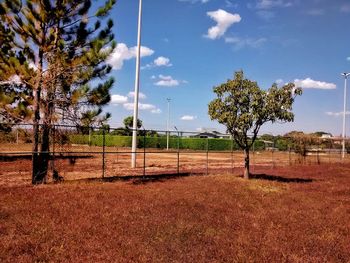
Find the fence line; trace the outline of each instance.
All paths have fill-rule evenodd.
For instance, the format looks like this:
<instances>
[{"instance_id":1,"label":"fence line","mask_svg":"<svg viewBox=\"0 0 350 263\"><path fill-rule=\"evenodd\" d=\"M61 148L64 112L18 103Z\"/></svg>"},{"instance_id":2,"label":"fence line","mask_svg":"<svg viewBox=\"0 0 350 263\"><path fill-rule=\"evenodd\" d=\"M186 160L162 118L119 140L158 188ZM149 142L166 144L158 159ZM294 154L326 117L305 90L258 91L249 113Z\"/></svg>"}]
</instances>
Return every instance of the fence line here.
<instances>
[{"instance_id":1,"label":"fence line","mask_svg":"<svg viewBox=\"0 0 350 263\"><path fill-rule=\"evenodd\" d=\"M48 151L33 152L31 148L31 141L33 128L31 124L14 124L7 130L0 130L0 162L2 162L0 170L9 170L12 165L19 167L20 173L31 166L30 156L34 154L49 154L49 174L57 174L67 179L72 179L77 177L92 178L98 177L103 178L114 176L160 174L170 173L174 174L198 172L208 174L214 171L222 171L234 173L235 169L243 167L243 153L228 134L170 131L169 150L165 149L167 131L145 130L138 130L139 149L135 152L137 157L137 165L135 169L130 168L130 157L133 152L130 149L131 136L127 136L133 129L122 128L88 127L80 127L69 125L52 125L50 136L50 146ZM253 146L251 157L251 168L253 172L260 167L269 167L274 168L281 165L306 164L316 164L349 161L347 156L346 160L341 159L340 145L330 140L322 140L315 149L308 149L307 155L301 156L295 152L296 148L289 145L284 147L280 138L284 151L276 149L276 142L269 146L269 142L258 140ZM209 135L215 136L220 138L208 138ZM288 143L288 137L283 138ZM39 131L42 132L42 124ZM271 150L267 150L270 146Z\"/></svg>"}]
</instances>

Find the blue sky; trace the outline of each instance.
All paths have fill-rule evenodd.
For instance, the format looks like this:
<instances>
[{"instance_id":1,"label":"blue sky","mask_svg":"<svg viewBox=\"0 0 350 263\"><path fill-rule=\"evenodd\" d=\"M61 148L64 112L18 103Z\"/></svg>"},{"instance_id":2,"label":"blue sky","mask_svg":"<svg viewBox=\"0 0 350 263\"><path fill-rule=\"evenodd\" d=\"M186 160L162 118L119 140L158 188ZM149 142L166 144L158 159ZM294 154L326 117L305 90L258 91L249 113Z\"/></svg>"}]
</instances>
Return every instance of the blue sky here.
<instances>
[{"instance_id":1,"label":"blue sky","mask_svg":"<svg viewBox=\"0 0 350 263\"><path fill-rule=\"evenodd\" d=\"M294 108L295 123L266 125L262 128L261 133L283 134L292 130L301 130L306 132L327 131L340 136L342 125L344 79L340 76L341 72L350 71L350 1L346 0L248 0L244 1L232 0L143 0L142 56L141 61L140 91L141 91L139 116L147 129L165 129L167 117L167 98L171 98L170 109L170 119L171 127L176 125L179 129L194 131L200 128L216 128L224 132L224 127L209 119L207 112L207 104L214 98L213 87L233 77L233 72L242 69L248 78L257 81L261 88L269 88L273 82L283 83L294 82L305 89L303 95L297 98ZM112 74L117 81L112 90L112 103L104 109L112 113L111 126L120 126L124 118L132 114L132 108L135 72L135 50L137 35L138 0L118 0L111 14L115 24L114 31L118 46L108 61L114 66ZM349 134L350 122L346 133Z\"/></svg>"}]
</instances>

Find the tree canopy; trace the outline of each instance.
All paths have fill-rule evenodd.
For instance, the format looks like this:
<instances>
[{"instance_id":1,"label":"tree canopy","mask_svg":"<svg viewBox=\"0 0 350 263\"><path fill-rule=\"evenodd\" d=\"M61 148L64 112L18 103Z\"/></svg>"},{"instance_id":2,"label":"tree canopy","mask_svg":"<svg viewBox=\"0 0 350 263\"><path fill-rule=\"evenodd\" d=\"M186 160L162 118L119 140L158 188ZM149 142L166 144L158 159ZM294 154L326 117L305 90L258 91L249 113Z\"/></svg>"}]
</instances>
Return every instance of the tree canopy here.
<instances>
[{"instance_id":1,"label":"tree canopy","mask_svg":"<svg viewBox=\"0 0 350 263\"><path fill-rule=\"evenodd\" d=\"M126 129L132 129L133 127L133 118L134 120L133 116L130 116L126 117L123 121L123 123ZM137 119L137 128L139 129L141 128L143 124L141 120L139 119Z\"/></svg>"},{"instance_id":2,"label":"tree canopy","mask_svg":"<svg viewBox=\"0 0 350 263\"><path fill-rule=\"evenodd\" d=\"M0 53L0 100L3 106L9 108L16 106L22 106L18 101L26 102L27 108L32 112L33 134L33 182L43 182L47 172L49 137L52 124L59 123L82 125L86 126L95 123L103 123L111 114L102 115L102 109L110 100L109 92L114 82L113 78L106 78L111 70L111 66L106 63L106 59L115 47L114 37L112 32L113 22L110 18L102 25L102 21L113 7L115 0L108 0L93 14L90 9L92 0L29 0L25 1L17 0L5 0L0 3L0 18L2 25L0 29L1 35L6 35L5 48ZM23 118L29 114L18 114L14 109L12 116ZM17 92L19 98L13 96L11 91ZM43 128L39 132L39 125ZM2 114L2 118L8 118ZM16 82L12 81L15 77Z\"/></svg>"},{"instance_id":3,"label":"tree canopy","mask_svg":"<svg viewBox=\"0 0 350 263\"><path fill-rule=\"evenodd\" d=\"M244 77L243 71L239 71L234 74L234 78L214 88L213 90L217 97L209 103L209 115L212 120L216 120L221 124L225 125L228 133L232 135L235 141L245 152L245 178L249 178L249 151L255 140L262 125L268 122L274 123L277 122L290 122L294 120L294 115L292 112L292 107L295 97L302 94L302 90L298 88L292 83L287 84L280 88L275 84L267 90L260 89L257 83Z\"/></svg>"}]
</instances>

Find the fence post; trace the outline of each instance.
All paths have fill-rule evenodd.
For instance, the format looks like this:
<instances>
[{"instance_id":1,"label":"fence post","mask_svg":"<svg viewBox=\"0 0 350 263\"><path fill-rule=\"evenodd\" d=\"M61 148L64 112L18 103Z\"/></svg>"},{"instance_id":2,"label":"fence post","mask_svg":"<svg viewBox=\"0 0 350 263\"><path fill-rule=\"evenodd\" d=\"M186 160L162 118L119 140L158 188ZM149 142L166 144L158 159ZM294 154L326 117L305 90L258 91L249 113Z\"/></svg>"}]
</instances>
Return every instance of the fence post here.
<instances>
[{"instance_id":1,"label":"fence post","mask_svg":"<svg viewBox=\"0 0 350 263\"><path fill-rule=\"evenodd\" d=\"M106 177L105 176L105 129L103 126L102 128L103 139L102 152L103 150L102 155L102 178Z\"/></svg>"},{"instance_id":2,"label":"fence post","mask_svg":"<svg viewBox=\"0 0 350 263\"><path fill-rule=\"evenodd\" d=\"M252 170L255 171L255 140L252 145L253 150L252 155Z\"/></svg>"},{"instance_id":3,"label":"fence post","mask_svg":"<svg viewBox=\"0 0 350 263\"><path fill-rule=\"evenodd\" d=\"M209 171L209 138L207 137L206 152L206 175L208 175Z\"/></svg>"},{"instance_id":4,"label":"fence post","mask_svg":"<svg viewBox=\"0 0 350 263\"><path fill-rule=\"evenodd\" d=\"M55 172L55 127L57 126L53 125L52 136L53 137L52 140L52 165L53 175Z\"/></svg>"},{"instance_id":5,"label":"fence post","mask_svg":"<svg viewBox=\"0 0 350 263\"><path fill-rule=\"evenodd\" d=\"M145 178L146 172L146 132L144 128L144 133L143 140L144 148L143 146L144 150L144 154L143 167L143 175Z\"/></svg>"},{"instance_id":6,"label":"fence post","mask_svg":"<svg viewBox=\"0 0 350 263\"><path fill-rule=\"evenodd\" d=\"M291 150L290 146L288 146L289 156L289 166L291 166Z\"/></svg>"},{"instance_id":7,"label":"fence post","mask_svg":"<svg viewBox=\"0 0 350 263\"><path fill-rule=\"evenodd\" d=\"M179 175L179 168L180 158L179 160L180 156L180 152L179 145L180 134L176 126L174 126L174 127L177 132L177 138L178 136L177 141L177 175Z\"/></svg>"},{"instance_id":8,"label":"fence post","mask_svg":"<svg viewBox=\"0 0 350 263\"><path fill-rule=\"evenodd\" d=\"M233 136L231 139L231 167L232 175L234 172L234 166L233 151Z\"/></svg>"},{"instance_id":9,"label":"fence post","mask_svg":"<svg viewBox=\"0 0 350 263\"><path fill-rule=\"evenodd\" d=\"M179 172L180 158L180 152L179 143L180 137L179 132L178 130L178 134L177 147L177 173L179 176Z\"/></svg>"}]
</instances>

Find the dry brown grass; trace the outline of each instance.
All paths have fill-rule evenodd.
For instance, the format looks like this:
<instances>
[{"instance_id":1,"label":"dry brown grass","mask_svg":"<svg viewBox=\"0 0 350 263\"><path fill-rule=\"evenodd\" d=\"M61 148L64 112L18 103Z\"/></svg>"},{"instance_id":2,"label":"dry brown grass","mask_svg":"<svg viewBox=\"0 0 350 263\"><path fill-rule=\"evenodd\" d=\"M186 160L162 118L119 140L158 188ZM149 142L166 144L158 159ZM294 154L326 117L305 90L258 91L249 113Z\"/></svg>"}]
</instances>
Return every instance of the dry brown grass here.
<instances>
[{"instance_id":1,"label":"dry brown grass","mask_svg":"<svg viewBox=\"0 0 350 263\"><path fill-rule=\"evenodd\" d=\"M224 175L192 176L180 178L146 181L108 182L85 181L32 187L28 184L13 186L0 185L0 262L7 262L350 262L350 165L318 166L312 166L271 169L256 169L259 179L247 180L228 174Z\"/></svg>"}]
</instances>

